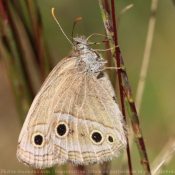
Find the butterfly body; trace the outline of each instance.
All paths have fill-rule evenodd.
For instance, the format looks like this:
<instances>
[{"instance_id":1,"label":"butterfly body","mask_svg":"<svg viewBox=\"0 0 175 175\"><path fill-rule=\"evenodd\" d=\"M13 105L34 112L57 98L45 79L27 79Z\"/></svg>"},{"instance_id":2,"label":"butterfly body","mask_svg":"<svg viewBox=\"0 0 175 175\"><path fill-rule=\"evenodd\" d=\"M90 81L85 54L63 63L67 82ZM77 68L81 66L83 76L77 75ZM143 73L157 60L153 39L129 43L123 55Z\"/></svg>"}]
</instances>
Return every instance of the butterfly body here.
<instances>
[{"instance_id":1,"label":"butterfly body","mask_svg":"<svg viewBox=\"0 0 175 175\"><path fill-rule=\"evenodd\" d=\"M59 165L69 162L76 164L86 165L96 163L101 163L109 160L118 155L120 150L126 146L126 139L122 115L115 100L115 94L107 74L103 72L106 61L102 58L98 52L89 47L88 42L82 37L75 38L71 56L67 57L57 64L48 76L34 100L29 111L18 140L18 145L17 156L19 160L28 165L40 168L50 167L58 164Z\"/></svg>"}]
</instances>

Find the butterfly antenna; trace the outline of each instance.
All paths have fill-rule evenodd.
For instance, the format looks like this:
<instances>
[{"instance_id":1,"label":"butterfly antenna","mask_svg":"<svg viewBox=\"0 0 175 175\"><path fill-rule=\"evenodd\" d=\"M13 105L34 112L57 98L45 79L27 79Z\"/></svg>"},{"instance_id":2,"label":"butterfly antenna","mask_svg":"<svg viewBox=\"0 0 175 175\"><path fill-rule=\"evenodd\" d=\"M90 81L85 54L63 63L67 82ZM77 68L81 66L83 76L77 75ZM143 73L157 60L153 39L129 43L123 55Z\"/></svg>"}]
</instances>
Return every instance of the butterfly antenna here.
<instances>
[{"instance_id":1,"label":"butterfly antenna","mask_svg":"<svg viewBox=\"0 0 175 175\"><path fill-rule=\"evenodd\" d=\"M72 43L73 41L73 36L75 25L78 21L82 20L82 17L77 18L74 22L72 32Z\"/></svg>"},{"instance_id":2,"label":"butterfly antenna","mask_svg":"<svg viewBox=\"0 0 175 175\"><path fill-rule=\"evenodd\" d=\"M51 13L52 11L52 15L59 27L62 32L68 41L73 45L73 44L69 39L63 30L61 26L55 16L54 12L54 8L52 8Z\"/></svg>"},{"instance_id":3,"label":"butterfly antenna","mask_svg":"<svg viewBox=\"0 0 175 175\"><path fill-rule=\"evenodd\" d=\"M105 35L97 33L94 33L92 34L88 37L86 39L87 42L90 38L91 37L95 35L108 37L106 36L108 35Z\"/></svg>"}]
</instances>

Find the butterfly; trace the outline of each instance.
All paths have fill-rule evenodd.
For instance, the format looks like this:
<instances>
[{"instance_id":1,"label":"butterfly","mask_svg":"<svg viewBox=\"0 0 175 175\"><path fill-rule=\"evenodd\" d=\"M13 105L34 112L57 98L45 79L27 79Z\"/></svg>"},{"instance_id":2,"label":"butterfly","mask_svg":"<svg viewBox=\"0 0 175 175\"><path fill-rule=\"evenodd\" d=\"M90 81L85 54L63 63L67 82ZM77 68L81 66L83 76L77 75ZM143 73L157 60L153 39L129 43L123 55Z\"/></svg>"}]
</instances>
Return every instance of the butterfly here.
<instances>
[{"instance_id":1,"label":"butterfly","mask_svg":"<svg viewBox=\"0 0 175 175\"><path fill-rule=\"evenodd\" d=\"M98 52L90 47L88 40L84 36L73 38L72 51L70 55L60 61L50 73L43 84L35 98L30 108L20 134L17 149L17 159L25 164L37 168L42 168L51 167L55 165L59 165L71 162L78 165L87 165L111 160L114 157L119 155L121 149L126 148L126 139L125 126L121 112L117 103L115 93L107 75L104 71L106 68L106 62Z\"/></svg>"}]
</instances>

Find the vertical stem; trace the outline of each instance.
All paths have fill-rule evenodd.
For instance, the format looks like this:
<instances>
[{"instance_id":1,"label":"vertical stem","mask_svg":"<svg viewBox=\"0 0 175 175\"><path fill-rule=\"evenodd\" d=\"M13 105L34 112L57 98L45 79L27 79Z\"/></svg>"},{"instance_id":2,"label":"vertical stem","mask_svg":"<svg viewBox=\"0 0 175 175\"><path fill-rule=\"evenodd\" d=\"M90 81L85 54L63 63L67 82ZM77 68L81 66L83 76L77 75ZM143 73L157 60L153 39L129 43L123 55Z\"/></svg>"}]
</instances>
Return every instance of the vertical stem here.
<instances>
[{"instance_id":1,"label":"vertical stem","mask_svg":"<svg viewBox=\"0 0 175 175\"><path fill-rule=\"evenodd\" d=\"M122 112L125 122L126 122L126 118L125 109L124 100L123 89L121 76L121 72L119 69L118 74L118 79L119 85L120 95L121 99L120 97L121 102ZM115 4L114 0L111 0L112 17L114 32L114 40L115 46L118 46L117 28L116 25L115 10ZM128 163L130 174L130 175L134 174L132 172L132 166L130 152L128 141L128 138L127 141L127 151ZM115 47L115 53L116 51L115 58L117 63L117 67L120 67L120 56L118 47Z\"/></svg>"}]
</instances>

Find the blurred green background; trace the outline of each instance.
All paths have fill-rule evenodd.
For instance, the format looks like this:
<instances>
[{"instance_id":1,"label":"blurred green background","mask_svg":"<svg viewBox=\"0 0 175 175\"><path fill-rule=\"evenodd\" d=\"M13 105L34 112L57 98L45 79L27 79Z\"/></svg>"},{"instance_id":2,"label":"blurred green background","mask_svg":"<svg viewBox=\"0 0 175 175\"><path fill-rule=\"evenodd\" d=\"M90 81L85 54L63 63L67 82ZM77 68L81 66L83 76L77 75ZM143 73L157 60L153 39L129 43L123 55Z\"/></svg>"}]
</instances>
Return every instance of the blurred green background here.
<instances>
[{"instance_id":1,"label":"blurred green background","mask_svg":"<svg viewBox=\"0 0 175 175\"><path fill-rule=\"evenodd\" d=\"M170 151L175 145L175 69L175 6L171 0L159 0L156 15L156 21L148 71L139 117L149 159L152 168L156 166ZM76 18L81 16L84 19L76 24L75 30L75 34L87 36L93 33L97 33L104 34L104 28L98 2L97 0L44 0L37 0L41 14L44 29L44 33L51 57L52 67L69 54L71 50L71 46L62 33L51 15L51 8L55 7L55 14L63 29L70 39L73 23ZM116 8L116 17L120 13L123 8L132 3L134 6L122 15L118 28L118 35L120 48L122 53L134 98L136 93L147 35L150 13L151 0L144 1L136 0L115 0ZM0 174L5 173L2 171L13 170L25 170L29 168L18 162L16 155L17 140L20 132L21 126L13 95L8 82L4 75L3 71L1 71L0 78L0 94L1 98L0 103ZM138 152L135 143L134 143L131 149L131 156L133 167L135 174L143 174L141 166ZM111 171L120 167L121 158L126 154L124 150L119 158L113 159ZM175 175L175 152L169 163L162 170L174 170ZM97 42L104 38L98 37L94 37L90 40ZM155 164L152 164L156 158L163 151L162 155ZM130 129L128 137L132 136L132 132ZM168 142L170 143L168 147L164 148ZM167 174L174 174L172 173L161 173L162 175ZM105 48L103 44L99 48ZM5 172L7 175L12 173ZM128 126L130 122L128 118Z\"/></svg>"}]
</instances>

